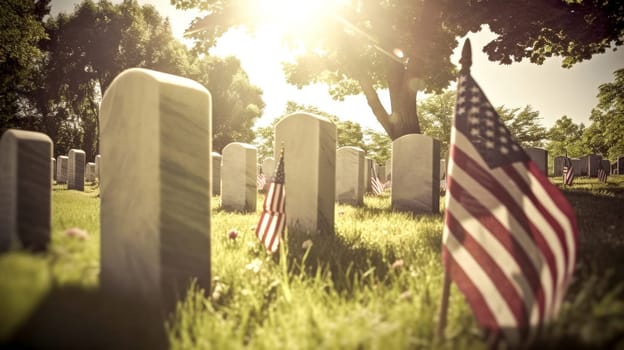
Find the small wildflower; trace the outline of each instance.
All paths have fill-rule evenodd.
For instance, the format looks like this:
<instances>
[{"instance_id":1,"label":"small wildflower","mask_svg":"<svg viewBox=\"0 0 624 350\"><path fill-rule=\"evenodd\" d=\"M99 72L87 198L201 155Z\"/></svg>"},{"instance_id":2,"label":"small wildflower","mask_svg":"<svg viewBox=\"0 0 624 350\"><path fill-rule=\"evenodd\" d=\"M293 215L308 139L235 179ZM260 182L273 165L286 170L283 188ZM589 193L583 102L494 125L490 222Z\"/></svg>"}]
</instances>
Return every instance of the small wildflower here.
<instances>
[{"instance_id":1,"label":"small wildflower","mask_svg":"<svg viewBox=\"0 0 624 350\"><path fill-rule=\"evenodd\" d=\"M312 247L313 246L313 242L312 241L308 239L309 240L304 241L302 244L302 249L306 250Z\"/></svg>"},{"instance_id":2,"label":"small wildflower","mask_svg":"<svg viewBox=\"0 0 624 350\"><path fill-rule=\"evenodd\" d=\"M238 237L239 234L237 230L233 229L231 229L228 233L228 235L229 239L234 240Z\"/></svg>"},{"instance_id":3,"label":"small wildflower","mask_svg":"<svg viewBox=\"0 0 624 350\"><path fill-rule=\"evenodd\" d=\"M79 239L83 240L87 239L89 235L87 231L76 227L69 229L65 231L65 234L70 237L75 237Z\"/></svg>"},{"instance_id":4,"label":"small wildflower","mask_svg":"<svg viewBox=\"0 0 624 350\"><path fill-rule=\"evenodd\" d=\"M403 259L399 259L395 261L394 262L391 266L394 269L399 269L405 265L404 261Z\"/></svg>"},{"instance_id":5,"label":"small wildflower","mask_svg":"<svg viewBox=\"0 0 624 350\"><path fill-rule=\"evenodd\" d=\"M258 273L260 270L262 265L262 261L260 259L256 258L251 263L247 264L245 268L255 273Z\"/></svg>"}]
</instances>

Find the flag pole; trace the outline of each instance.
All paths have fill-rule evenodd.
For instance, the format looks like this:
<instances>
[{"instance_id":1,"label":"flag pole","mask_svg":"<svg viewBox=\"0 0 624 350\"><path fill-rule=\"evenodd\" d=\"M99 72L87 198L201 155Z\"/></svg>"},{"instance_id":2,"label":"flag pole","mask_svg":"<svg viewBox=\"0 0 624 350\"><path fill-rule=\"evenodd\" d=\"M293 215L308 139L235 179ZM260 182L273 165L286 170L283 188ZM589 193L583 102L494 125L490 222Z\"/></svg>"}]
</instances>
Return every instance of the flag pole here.
<instances>
[{"instance_id":1,"label":"flag pole","mask_svg":"<svg viewBox=\"0 0 624 350\"><path fill-rule=\"evenodd\" d=\"M449 275L448 270L444 268L443 284L439 312L438 323L435 336L438 344L443 340L445 328L446 328L447 318L449 303L451 279ZM471 41L467 38L464 43L462 50L462 55L459 62L462 66L459 74L470 74L470 70L472 63ZM450 192L450 189L446 190Z\"/></svg>"}]
</instances>

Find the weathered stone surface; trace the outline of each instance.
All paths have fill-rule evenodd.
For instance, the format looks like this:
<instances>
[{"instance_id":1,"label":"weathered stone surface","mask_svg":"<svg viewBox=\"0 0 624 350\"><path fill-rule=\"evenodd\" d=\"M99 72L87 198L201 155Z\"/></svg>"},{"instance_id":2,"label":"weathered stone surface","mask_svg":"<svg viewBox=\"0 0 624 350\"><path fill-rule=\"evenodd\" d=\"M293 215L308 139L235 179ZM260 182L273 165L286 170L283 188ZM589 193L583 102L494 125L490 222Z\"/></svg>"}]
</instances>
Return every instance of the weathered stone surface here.
<instances>
[{"instance_id":1,"label":"weathered stone surface","mask_svg":"<svg viewBox=\"0 0 624 350\"><path fill-rule=\"evenodd\" d=\"M68 177L67 182L69 190L73 190L84 191L85 171L85 164L86 156L84 151L76 149L70 149L68 156L69 159L68 164Z\"/></svg>"},{"instance_id":2,"label":"weathered stone surface","mask_svg":"<svg viewBox=\"0 0 624 350\"><path fill-rule=\"evenodd\" d=\"M435 213L439 212L440 188L440 146L439 141L421 134L407 134L393 141L392 197L392 207L397 210L415 213Z\"/></svg>"},{"instance_id":3,"label":"weathered stone surface","mask_svg":"<svg viewBox=\"0 0 624 350\"><path fill-rule=\"evenodd\" d=\"M211 197L210 188L211 174L210 157L212 145L211 97L208 91L199 83L180 77L144 69L129 69L117 76L107 90L102 100L100 114L100 151L104 161L101 165L101 260L100 287L106 293L112 293L154 306L162 305L169 311L173 310L176 301L183 297L192 278L203 290L210 291L210 207Z\"/></svg>"},{"instance_id":4,"label":"weathered stone surface","mask_svg":"<svg viewBox=\"0 0 624 350\"><path fill-rule=\"evenodd\" d=\"M357 147L346 146L339 148L336 152L336 201L343 204L358 205L363 205L364 185L364 170L365 166L364 157L364 151Z\"/></svg>"},{"instance_id":5,"label":"weathered stone surface","mask_svg":"<svg viewBox=\"0 0 624 350\"><path fill-rule=\"evenodd\" d=\"M544 149L532 147L528 147L524 149L524 150L546 177L548 174L548 152Z\"/></svg>"},{"instance_id":6,"label":"weathered stone surface","mask_svg":"<svg viewBox=\"0 0 624 350\"><path fill-rule=\"evenodd\" d=\"M222 208L227 211L231 211L252 212L256 210L257 196L257 151L255 146L248 144L235 142L227 145L223 148L222 169L221 167L222 177L221 196Z\"/></svg>"},{"instance_id":7,"label":"weathered stone surface","mask_svg":"<svg viewBox=\"0 0 624 350\"><path fill-rule=\"evenodd\" d=\"M277 123L275 130L275 158L277 159L283 142L285 149L284 153L287 225L290 233L334 234L335 185L336 167L336 126L327 119L311 114L298 112L289 115Z\"/></svg>"},{"instance_id":8,"label":"weathered stone surface","mask_svg":"<svg viewBox=\"0 0 624 350\"><path fill-rule=\"evenodd\" d=\"M583 159L574 158L576 159L571 159L572 165L574 169L574 172L575 176L580 176L584 173L583 172L582 170L584 165L586 169L586 161L581 160Z\"/></svg>"},{"instance_id":9,"label":"weathered stone surface","mask_svg":"<svg viewBox=\"0 0 624 350\"><path fill-rule=\"evenodd\" d=\"M374 167L374 162L373 160L369 158L365 158L364 178L365 186L365 192L371 192L372 190L371 180L373 165Z\"/></svg>"},{"instance_id":10,"label":"weathered stone surface","mask_svg":"<svg viewBox=\"0 0 624 350\"><path fill-rule=\"evenodd\" d=\"M10 129L5 131L0 139L0 252L15 249L24 249L36 251L46 250L50 241L51 227L51 198L52 180L49 175L52 168L52 142L48 136L42 133Z\"/></svg>"},{"instance_id":11,"label":"weathered stone surface","mask_svg":"<svg viewBox=\"0 0 624 350\"><path fill-rule=\"evenodd\" d=\"M440 179L441 179L445 178L446 174L447 167L446 165L446 161L445 159L441 159L440 162Z\"/></svg>"},{"instance_id":12,"label":"weathered stone surface","mask_svg":"<svg viewBox=\"0 0 624 350\"><path fill-rule=\"evenodd\" d=\"M563 174L563 168L565 165L565 161L566 157L562 156L558 156L554 157L554 176L562 176Z\"/></svg>"},{"instance_id":13,"label":"weathered stone surface","mask_svg":"<svg viewBox=\"0 0 624 350\"><path fill-rule=\"evenodd\" d=\"M581 156L577 162L578 166L579 164L579 169L577 169L581 172L577 175L582 176L588 176L588 158L587 156L583 156L582 158ZM574 165L575 167L576 169L576 165Z\"/></svg>"},{"instance_id":14,"label":"weathered stone surface","mask_svg":"<svg viewBox=\"0 0 624 350\"><path fill-rule=\"evenodd\" d=\"M67 183L69 158L66 156L58 156L57 161L57 175L56 179L58 184L63 184Z\"/></svg>"},{"instance_id":15,"label":"weathered stone surface","mask_svg":"<svg viewBox=\"0 0 624 350\"><path fill-rule=\"evenodd\" d=\"M587 175L591 177L597 177L598 166L600 162L602 157L595 154L591 154L586 156L587 160Z\"/></svg>"},{"instance_id":16,"label":"weathered stone surface","mask_svg":"<svg viewBox=\"0 0 624 350\"><path fill-rule=\"evenodd\" d=\"M268 183L269 181L272 177L274 173L276 165L275 159L271 157L267 157L269 158L265 158L262 162L262 169Z\"/></svg>"},{"instance_id":17,"label":"weathered stone surface","mask_svg":"<svg viewBox=\"0 0 624 350\"><path fill-rule=\"evenodd\" d=\"M603 168L607 174L610 174L611 165L610 161L606 159L603 159L599 162L601 162Z\"/></svg>"},{"instance_id":18,"label":"weathered stone surface","mask_svg":"<svg viewBox=\"0 0 624 350\"><path fill-rule=\"evenodd\" d=\"M95 182L96 178L96 165L94 162L90 162L88 163L87 163L85 171L85 180L88 182Z\"/></svg>"},{"instance_id":19,"label":"weathered stone surface","mask_svg":"<svg viewBox=\"0 0 624 350\"><path fill-rule=\"evenodd\" d=\"M222 156L216 152L211 152L212 166L212 184L211 182L212 190L212 196L221 195L221 172Z\"/></svg>"}]
</instances>

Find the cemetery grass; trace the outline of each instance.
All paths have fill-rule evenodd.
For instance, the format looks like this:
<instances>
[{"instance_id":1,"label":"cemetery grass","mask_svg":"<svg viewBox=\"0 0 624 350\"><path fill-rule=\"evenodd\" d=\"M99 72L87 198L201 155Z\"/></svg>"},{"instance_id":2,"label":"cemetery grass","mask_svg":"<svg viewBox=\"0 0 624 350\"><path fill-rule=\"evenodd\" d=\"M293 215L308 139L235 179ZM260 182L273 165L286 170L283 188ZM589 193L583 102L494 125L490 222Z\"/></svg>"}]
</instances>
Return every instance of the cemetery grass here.
<instances>
[{"instance_id":1,"label":"cemetery grass","mask_svg":"<svg viewBox=\"0 0 624 350\"><path fill-rule=\"evenodd\" d=\"M440 255L443 202L440 214L414 216L390 211L389 195L378 197L367 196L363 207L336 205L336 235L309 235L299 232L290 232L278 255L270 256L259 245L253 230L258 219L262 196L258 196L258 213L228 213L218 208L218 197L213 197L212 236L212 287L205 291L193 284L175 312L150 325L158 329L155 333L136 331L132 344L144 348L153 348L163 344L174 349L287 348L291 349L334 348L346 349L411 348L477 349L486 347L468 307L457 288L452 285L447 329L443 340L436 343L435 334L442 282ZM99 262L99 203L97 187L88 186L85 193L63 190L59 185L53 193L53 236L49 252L44 254L9 253L0 257L0 342L18 342L33 346L67 344L67 340L55 338L46 332L47 340L34 341L51 322L34 322L32 314L60 313L63 317L52 318L75 328L68 336L84 333L94 337L115 337L105 329L115 322L126 324L135 318L127 311L117 318L109 313L97 325L99 332L89 332L84 320L94 321L87 314L101 315L97 293ZM574 187L563 190L576 212L579 229L579 248L575 276L558 319L543 331L534 346L538 348L624 348L624 219L621 204L624 199L624 176L611 176L607 185L597 183L596 179L578 178ZM59 308L42 308L50 298L60 305L83 304L83 310L69 312ZM79 227L90 233L86 240L65 234L70 227ZM232 230L239 233L234 240L229 237Z\"/></svg>"}]
</instances>

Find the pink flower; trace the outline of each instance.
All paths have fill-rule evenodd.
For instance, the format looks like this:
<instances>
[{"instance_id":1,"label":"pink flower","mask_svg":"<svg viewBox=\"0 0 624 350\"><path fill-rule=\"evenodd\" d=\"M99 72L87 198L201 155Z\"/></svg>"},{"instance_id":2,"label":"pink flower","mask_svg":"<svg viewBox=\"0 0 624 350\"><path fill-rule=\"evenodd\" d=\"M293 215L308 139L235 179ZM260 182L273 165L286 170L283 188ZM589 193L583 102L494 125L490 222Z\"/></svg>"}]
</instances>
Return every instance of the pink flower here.
<instances>
[{"instance_id":1,"label":"pink flower","mask_svg":"<svg viewBox=\"0 0 624 350\"><path fill-rule=\"evenodd\" d=\"M238 237L239 234L237 230L233 229L231 229L228 233L228 235L229 239L234 240Z\"/></svg>"},{"instance_id":2,"label":"pink flower","mask_svg":"<svg viewBox=\"0 0 624 350\"><path fill-rule=\"evenodd\" d=\"M76 227L68 229L65 232L66 235L70 237L75 237L82 240L88 239L89 235L87 231Z\"/></svg>"},{"instance_id":3,"label":"pink flower","mask_svg":"<svg viewBox=\"0 0 624 350\"><path fill-rule=\"evenodd\" d=\"M404 261L403 259L399 259L397 260L390 266L394 269L398 269L404 266Z\"/></svg>"}]
</instances>

